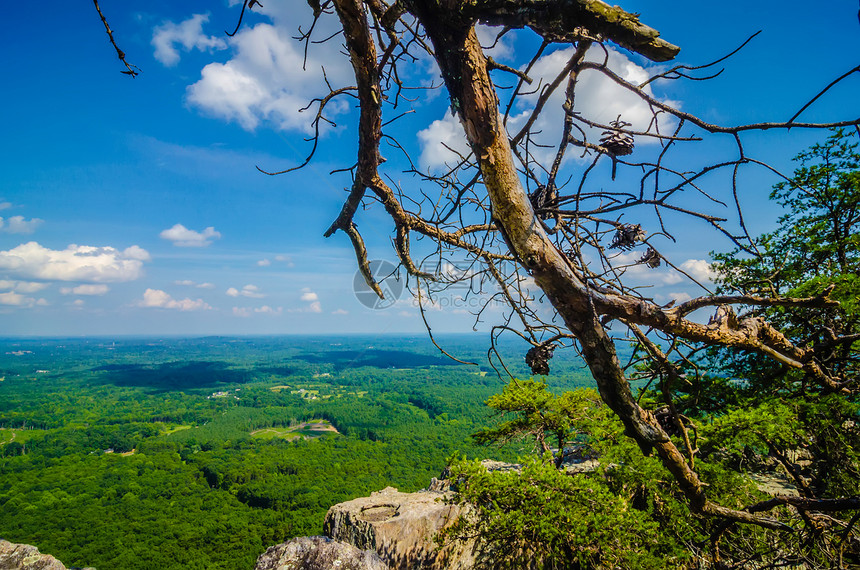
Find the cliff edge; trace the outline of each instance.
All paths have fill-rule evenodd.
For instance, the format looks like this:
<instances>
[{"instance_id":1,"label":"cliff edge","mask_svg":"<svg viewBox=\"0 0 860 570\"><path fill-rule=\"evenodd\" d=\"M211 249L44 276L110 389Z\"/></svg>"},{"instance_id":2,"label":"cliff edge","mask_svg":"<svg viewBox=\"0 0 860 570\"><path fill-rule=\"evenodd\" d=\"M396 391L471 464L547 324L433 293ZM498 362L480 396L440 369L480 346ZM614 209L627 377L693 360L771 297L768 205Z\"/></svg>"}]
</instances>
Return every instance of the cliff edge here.
<instances>
[{"instance_id":1,"label":"cliff edge","mask_svg":"<svg viewBox=\"0 0 860 570\"><path fill-rule=\"evenodd\" d=\"M15 544L4 540L0 540L0 570L67 570L66 566L52 556L40 553L36 547L24 544Z\"/></svg>"}]
</instances>

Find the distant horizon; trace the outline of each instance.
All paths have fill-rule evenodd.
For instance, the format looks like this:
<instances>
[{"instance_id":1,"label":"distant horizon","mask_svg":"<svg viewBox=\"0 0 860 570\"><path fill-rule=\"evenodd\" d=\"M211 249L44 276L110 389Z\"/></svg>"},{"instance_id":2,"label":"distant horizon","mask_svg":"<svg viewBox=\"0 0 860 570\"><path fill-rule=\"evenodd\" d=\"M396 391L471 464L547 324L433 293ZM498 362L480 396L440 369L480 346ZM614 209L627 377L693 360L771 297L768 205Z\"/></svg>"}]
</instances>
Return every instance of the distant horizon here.
<instances>
[{"instance_id":1,"label":"distant horizon","mask_svg":"<svg viewBox=\"0 0 860 570\"><path fill-rule=\"evenodd\" d=\"M380 332L369 331L365 332L349 332L337 333L331 332L309 333L278 333L196 334L137 334L133 333L112 335L106 334L82 335L78 336L72 335L16 335L12 336L6 335L0 336L0 342L10 340L99 340L124 339L128 340L141 339L183 339L234 338L238 339L251 338L306 337L314 338L359 337L365 336L388 337L398 336L412 338L425 338L432 343L429 335L415 332L394 332L386 331ZM434 333L434 338L439 338L457 336L476 336L487 335L491 333L484 331L474 331L470 332L448 332ZM506 336L499 340L504 340L514 337Z\"/></svg>"}]
</instances>

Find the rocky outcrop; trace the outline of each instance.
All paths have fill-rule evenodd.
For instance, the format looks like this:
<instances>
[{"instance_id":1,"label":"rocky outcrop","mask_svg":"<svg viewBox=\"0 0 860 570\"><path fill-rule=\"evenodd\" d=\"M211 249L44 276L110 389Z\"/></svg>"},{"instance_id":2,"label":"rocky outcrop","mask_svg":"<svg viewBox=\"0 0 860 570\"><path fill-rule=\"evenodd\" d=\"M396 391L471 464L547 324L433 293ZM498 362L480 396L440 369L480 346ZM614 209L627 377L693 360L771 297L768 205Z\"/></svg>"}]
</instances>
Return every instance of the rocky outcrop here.
<instances>
[{"instance_id":1,"label":"rocky outcrop","mask_svg":"<svg viewBox=\"0 0 860 570\"><path fill-rule=\"evenodd\" d=\"M348 544L323 536L297 538L285 543L271 547L258 558L255 570L327 570L331 569L346 570L388 570L388 565L373 551L360 549Z\"/></svg>"},{"instance_id":2,"label":"rocky outcrop","mask_svg":"<svg viewBox=\"0 0 860 570\"><path fill-rule=\"evenodd\" d=\"M396 570L473 570L477 548L474 541L450 544L441 549L435 539L440 531L450 526L466 511L449 500L455 496L447 468L439 478L433 478L428 489L414 493L402 493L392 486L364 497L338 504L329 509L324 524L325 537L300 538L271 548L259 558L255 570L317 570L321 568L353 568L353 566L339 565L327 562L329 554L350 545L357 552L375 552L382 564L381 568ZM489 471L518 471L521 465L488 460L481 463ZM376 570L377 566L354 566L358 569Z\"/></svg>"},{"instance_id":3,"label":"rocky outcrop","mask_svg":"<svg viewBox=\"0 0 860 570\"><path fill-rule=\"evenodd\" d=\"M37 548L33 546L24 544L15 544L4 540L0 540L0 570L67 570L63 564L52 556L45 554L41 554Z\"/></svg>"},{"instance_id":4,"label":"rocky outcrop","mask_svg":"<svg viewBox=\"0 0 860 570\"><path fill-rule=\"evenodd\" d=\"M324 525L324 533L333 539L353 544L358 548L375 550L390 568L401 570L464 570L474 567L473 544L451 545L439 550L434 539L436 534L457 520L462 512L461 508L446 501L450 494L431 490L412 493L401 493L397 489L390 487L370 495L333 506L327 514Z\"/></svg>"}]
</instances>

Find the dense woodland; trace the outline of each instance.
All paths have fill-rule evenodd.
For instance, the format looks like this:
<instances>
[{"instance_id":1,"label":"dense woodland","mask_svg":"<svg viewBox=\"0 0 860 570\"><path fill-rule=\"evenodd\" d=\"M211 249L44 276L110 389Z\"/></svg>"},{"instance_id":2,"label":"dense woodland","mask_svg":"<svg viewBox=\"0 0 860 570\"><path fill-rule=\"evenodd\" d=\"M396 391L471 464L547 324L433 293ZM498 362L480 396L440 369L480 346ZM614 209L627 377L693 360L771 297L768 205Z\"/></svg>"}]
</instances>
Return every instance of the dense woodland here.
<instances>
[{"instance_id":1,"label":"dense woodland","mask_svg":"<svg viewBox=\"0 0 860 570\"><path fill-rule=\"evenodd\" d=\"M480 448L469 436L492 421L483 402L505 384L492 368L461 365L441 356L425 338L399 339L349 337L343 338L264 337L248 339L3 340L0 344L0 523L0 538L34 545L71 565L105 568L250 568L263 549L293 536L320 534L325 513L331 505L392 485L408 492L425 487L454 454L513 459L532 447ZM557 391L590 383L577 361L561 362L550 381ZM479 357L486 349L484 340L456 336L447 343L464 356ZM289 429L309 420L326 420L339 432L325 434ZM525 373L521 346L507 345L508 366Z\"/></svg>"}]
</instances>

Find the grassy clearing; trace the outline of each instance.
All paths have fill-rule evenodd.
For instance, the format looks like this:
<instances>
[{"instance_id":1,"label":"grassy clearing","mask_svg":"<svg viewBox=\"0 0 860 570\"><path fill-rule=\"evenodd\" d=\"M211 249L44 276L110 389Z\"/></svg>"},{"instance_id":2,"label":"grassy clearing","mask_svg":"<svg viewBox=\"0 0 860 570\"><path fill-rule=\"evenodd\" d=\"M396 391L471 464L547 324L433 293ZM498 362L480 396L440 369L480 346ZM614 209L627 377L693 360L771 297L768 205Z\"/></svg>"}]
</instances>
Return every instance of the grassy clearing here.
<instances>
[{"instance_id":1,"label":"grassy clearing","mask_svg":"<svg viewBox=\"0 0 860 570\"><path fill-rule=\"evenodd\" d=\"M46 430L30 429L18 429L0 428L0 444L5 444L14 441L18 443L23 443L35 437L43 435L48 432Z\"/></svg>"},{"instance_id":2,"label":"grassy clearing","mask_svg":"<svg viewBox=\"0 0 860 570\"><path fill-rule=\"evenodd\" d=\"M279 438L289 440L294 440L299 438L312 439L319 437L327 433L339 433L328 421L320 419L316 419L289 427L275 427L259 429L249 433L253 437L263 439L270 439Z\"/></svg>"}]
</instances>

